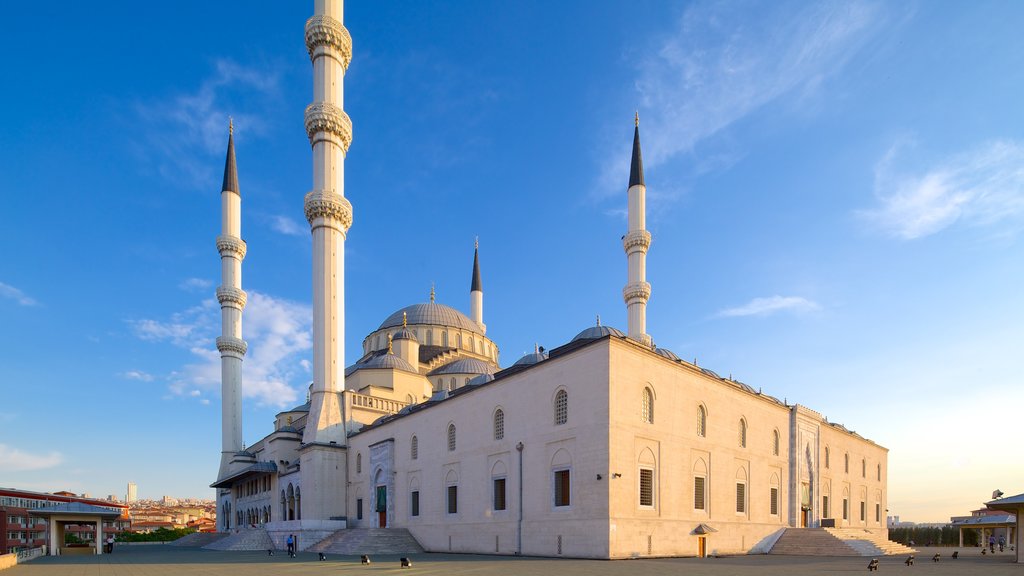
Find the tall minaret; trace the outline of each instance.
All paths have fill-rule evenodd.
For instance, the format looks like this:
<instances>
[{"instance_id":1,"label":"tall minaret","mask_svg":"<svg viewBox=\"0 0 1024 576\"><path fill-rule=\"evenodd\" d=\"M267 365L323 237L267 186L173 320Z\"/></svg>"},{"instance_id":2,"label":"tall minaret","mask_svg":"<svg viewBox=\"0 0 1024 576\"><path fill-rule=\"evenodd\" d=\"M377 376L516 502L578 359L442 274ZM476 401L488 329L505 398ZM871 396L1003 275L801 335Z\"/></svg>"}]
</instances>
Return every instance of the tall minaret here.
<instances>
[{"instance_id":1,"label":"tall minaret","mask_svg":"<svg viewBox=\"0 0 1024 576\"><path fill-rule=\"evenodd\" d=\"M246 252L246 245L240 236L240 198L233 140L233 124L229 123L229 136L221 196L222 214L222 234L215 239L221 259L222 282L216 291L222 314L222 335L215 340L221 356L222 388L222 454L218 479L223 478L230 472L230 463L235 454L243 449L241 411L241 375L242 361L247 349L247 344L241 337L242 312L246 303L246 294L241 288L241 264Z\"/></svg>"},{"instance_id":2,"label":"tall minaret","mask_svg":"<svg viewBox=\"0 0 1024 576\"><path fill-rule=\"evenodd\" d=\"M646 229L645 206L646 188L644 182L642 160L639 136L639 118L637 113L635 120L635 128L628 191L628 232L622 239L628 262L628 283L623 290L624 300L627 306L628 322L628 336L646 345L652 345L651 337L646 333L646 305L651 293L651 286L646 280L646 255L651 242L651 235Z\"/></svg>"},{"instance_id":3,"label":"tall minaret","mask_svg":"<svg viewBox=\"0 0 1024 576\"><path fill-rule=\"evenodd\" d=\"M479 244L477 239L475 244L473 268L471 284L471 319L480 326L482 334L486 334L486 327L483 321L483 295L481 278L479 266L478 255Z\"/></svg>"},{"instance_id":4,"label":"tall minaret","mask_svg":"<svg viewBox=\"0 0 1024 576\"><path fill-rule=\"evenodd\" d=\"M343 80L352 55L351 37L343 24L343 0L315 0L314 16L306 22L305 39L313 69L313 102L305 109L305 127L312 147L313 167L313 185L304 202L305 215L311 226L313 273L313 381L310 398L310 410L305 427L300 455L303 489L302 518L323 520L345 515L346 441L345 419L340 394L344 389L344 246L347 232L352 222L352 206L344 196L344 159L352 139L351 121L343 109Z\"/></svg>"}]
</instances>

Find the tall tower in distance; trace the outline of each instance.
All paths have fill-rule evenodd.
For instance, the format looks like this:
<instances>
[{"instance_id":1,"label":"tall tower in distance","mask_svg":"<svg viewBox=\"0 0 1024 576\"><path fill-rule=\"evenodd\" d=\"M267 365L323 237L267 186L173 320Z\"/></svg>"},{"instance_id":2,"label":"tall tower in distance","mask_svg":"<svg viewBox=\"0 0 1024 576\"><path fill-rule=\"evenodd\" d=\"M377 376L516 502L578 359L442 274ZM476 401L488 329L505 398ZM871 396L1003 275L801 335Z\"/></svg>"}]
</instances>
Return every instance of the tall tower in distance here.
<instances>
[{"instance_id":1,"label":"tall tower in distance","mask_svg":"<svg viewBox=\"0 0 1024 576\"><path fill-rule=\"evenodd\" d=\"M635 115L635 126L628 191L628 231L622 240L628 263L628 282L623 291L623 297L627 307L629 337L648 346L652 345L651 337L646 333L646 306L651 293L651 286L646 280L646 255L651 243L651 235L646 229L646 190L644 179L639 133L639 116Z\"/></svg>"},{"instance_id":2,"label":"tall tower in distance","mask_svg":"<svg viewBox=\"0 0 1024 576\"><path fill-rule=\"evenodd\" d=\"M222 402L222 453L218 479L223 478L231 472L231 462L234 455L243 450L241 405L242 383L242 362L248 346L242 338L242 313L248 296L241 288L241 264L246 252L246 243L241 239L240 220L240 198L233 140L233 123L229 123L229 136L221 196L222 220L222 231L215 241L221 258L222 284L216 289L216 295L221 307L222 333L215 341L221 356Z\"/></svg>"},{"instance_id":3,"label":"tall tower in distance","mask_svg":"<svg viewBox=\"0 0 1024 576\"><path fill-rule=\"evenodd\" d=\"M471 286L471 319L481 327L481 333L486 334L486 327L483 321L483 294L478 255L479 244L477 239L475 243L473 267Z\"/></svg>"},{"instance_id":4,"label":"tall tower in distance","mask_svg":"<svg viewBox=\"0 0 1024 576\"><path fill-rule=\"evenodd\" d=\"M352 139L351 121L344 110L344 76L352 56L351 38L343 23L343 0L315 0L314 15L306 22L305 39L313 70L313 101L305 110L305 127L312 148L313 180L312 190L305 195L304 210L312 232L313 342L313 381L310 398L310 409L300 449L300 459L304 492L301 515L303 519L324 520L345 515L346 443L345 419L339 395L344 389L344 246L347 232L353 221L352 206L344 195L344 160Z\"/></svg>"},{"instance_id":5,"label":"tall tower in distance","mask_svg":"<svg viewBox=\"0 0 1024 576\"><path fill-rule=\"evenodd\" d=\"M128 482L125 500L126 504L131 504L137 501L138 497L137 490L137 484L133 482Z\"/></svg>"}]
</instances>

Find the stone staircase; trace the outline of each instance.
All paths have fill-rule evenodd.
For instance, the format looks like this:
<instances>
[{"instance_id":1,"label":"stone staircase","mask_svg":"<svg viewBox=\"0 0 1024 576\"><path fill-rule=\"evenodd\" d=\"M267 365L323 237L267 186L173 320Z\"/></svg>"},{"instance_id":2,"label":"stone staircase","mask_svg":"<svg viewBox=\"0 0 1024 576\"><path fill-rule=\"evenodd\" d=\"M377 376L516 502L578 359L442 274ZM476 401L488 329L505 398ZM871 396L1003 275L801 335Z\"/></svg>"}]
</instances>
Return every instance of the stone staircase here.
<instances>
[{"instance_id":1,"label":"stone staircase","mask_svg":"<svg viewBox=\"0 0 1024 576\"><path fill-rule=\"evenodd\" d=\"M411 534L406 529L394 528L347 528L336 532L306 550L313 552L321 552L342 555L381 555L418 554L424 552L422 548Z\"/></svg>"},{"instance_id":2,"label":"stone staircase","mask_svg":"<svg viewBox=\"0 0 1024 576\"><path fill-rule=\"evenodd\" d=\"M272 549L276 547L265 530L261 528L245 528L202 547L208 550L235 551L246 551Z\"/></svg>"},{"instance_id":3,"label":"stone staircase","mask_svg":"<svg viewBox=\"0 0 1024 576\"><path fill-rule=\"evenodd\" d=\"M228 533L218 532L196 532L187 535L169 544L174 546L197 547L203 547L218 541L228 536Z\"/></svg>"},{"instance_id":4,"label":"stone staircase","mask_svg":"<svg viewBox=\"0 0 1024 576\"><path fill-rule=\"evenodd\" d=\"M781 555L824 556L873 556L907 554L915 554L916 550L888 540L880 534L859 528L788 528L776 542L769 553Z\"/></svg>"}]
</instances>

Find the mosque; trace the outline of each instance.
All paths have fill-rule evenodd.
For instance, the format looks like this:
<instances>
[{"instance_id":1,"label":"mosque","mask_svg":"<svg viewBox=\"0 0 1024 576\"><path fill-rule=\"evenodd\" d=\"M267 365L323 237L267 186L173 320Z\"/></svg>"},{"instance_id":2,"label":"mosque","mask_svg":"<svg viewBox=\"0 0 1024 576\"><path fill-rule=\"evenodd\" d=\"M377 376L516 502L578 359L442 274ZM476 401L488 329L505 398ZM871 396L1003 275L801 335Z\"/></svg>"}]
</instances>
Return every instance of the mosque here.
<instances>
[{"instance_id":1,"label":"mosque","mask_svg":"<svg viewBox=\"0 0 1024 576\"><path fill-rule=\"evenodd\" d=\"M246 246L240 235L240 197L233 140L229 134L222 192L222 230L217 239L223 282L216 292L222 311L222 335L216 340L222 359L222 452L217 481L218 529L227 532L263 530L281 547L287 534L298 534L301 550L342 531L375 528L407 530L426 551L614 559L649 556L690 556L767 551L786 528L855 527L886 536L887 449L803 406L781 401L732 378L725 378L656 346L646 331L646 308L652 289L644 277L651 235L645 228L646 195L638 118L635 123L627 188L628 228L623 238L627 275L623 296L628 314L627 332L597 323L552 350L537 349L502 369L497 345L487 336L479 249L473 255L468 314L433 300L396 309L362 340L362 357L345 364L344 247L353 212L344 194L344 161L352 136L351 122L343 109L343 80L352 56L351 39L343 23L343 0L315 0L315 15L306 22L305 39L314 72L314 99L305 111L305 126L312 148L314 178L303 202L313 241L313 378L307 402L277 415L272 431L246 448L241 433L242 365L247 346L241 335L246 296L240 281Z\"/></svg>"}]
</instances>

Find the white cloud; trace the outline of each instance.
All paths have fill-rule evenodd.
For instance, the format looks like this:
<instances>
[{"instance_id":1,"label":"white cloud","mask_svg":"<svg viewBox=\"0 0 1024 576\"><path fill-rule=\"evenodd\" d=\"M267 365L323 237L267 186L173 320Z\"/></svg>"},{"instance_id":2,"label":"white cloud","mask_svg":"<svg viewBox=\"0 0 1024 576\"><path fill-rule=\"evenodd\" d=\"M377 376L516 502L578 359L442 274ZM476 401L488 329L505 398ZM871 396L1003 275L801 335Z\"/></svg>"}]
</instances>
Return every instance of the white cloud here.
<instances>
[{"instance_id":1,"label":"white cloud","mask_svg":"<svg viewBox=\"0 0 1024 576\"><path fill-rule=\"evenodd\" d=\"M243 363L243 397L255 398L260 404L278 406L293 404L300 396L299 392L307 383L308 361L304 356L312 349L311 328L312 311L308 305L277 298L250 290L243 318L243 337L248 343L248 350ZM214 343L219 330L219 315L214 302L210 300L178 314L165 322L148 319L130 321L137 336L148 341L165 341L190 351L196 359L168 375L172 397L197 397L206 393L219 392L221 381L221 359Z\"/></svg>"},{"instance_id":2,"label":"white cloud","mask_svg":"<svg viewBox=\"0 0 1024 576\"><path fill-rule=\"evenodd\" d=\"M292 219L282 215L276 215L271 217L270 223L273 230L286 235L301 236L305 236L309 234L309 228L303 226Z\"/></svg>"},{"instance_id":3,"label":"white cloud","mask_svg":"<svg viewBox=\"0 0 1024 576\"><path fill-rule=\"evenodd\" d=\"M211 280L200 278L188 278L179 283L179 288L185 291L192 292L204 292L209 291L213 284Z\"/></svg>"},{"instance_id":4,"label":"white cloud","mask_svg":"<svg viewBox=\"0 0 1024 576\"><path fill-rule=\"evenodd\" d=\"M888 234L905 239L921 238L938 232L960 221L973 226L985 226L1020 218L1024 213L1024 145L1013 141L987 142L969 151L948 158L917 173L899 163L908 144L902 141L894 144L876 166L874 192L879 204L877 208L858 211L857 215Z\"/></svg>"},{"instance_id":5,"label":"white cloud","mask_svg":"<svg viewBox=\"0 0 1024 576\"><path fill-rule=\"evenodd\" d=\"M821 307L816 302L800 297L785 297L776 295L771 297L755 298L741 306L722 310L717 313L716 317L768 316L779 312L788 311L800 313L818 311Z\"/></svg>"},{"instance_id":6,"label":"white cloud","mask_svg":"<svg viewBox=\"0 0 1024 576\"><path fill-rule=\"evenodd\" d=\"M13 300L21 306L37 306L38 302L34 299L28 296L19 289L7 284L0 282L0 297L7 298Z\"/></svg>"},{"instance_id":7,"label":"white cloud","mask_svg":"<svg viewBox=\"0 0 1024 576\"><path fill-rule=\"evenodd\" d=\"M129 370L129 371L122 373L120 377L131 380L135 380L145 382L150 382L155 378L150 374L143 371L135 370Z\"/></svg>"},{"instance_id":8,"label":"white cloud","mask_svg":"<svg viewBox=\"0 0 1024 576\"><path fill-rule=\"evenodd\" d=\"M4 469L8 471L25 471L49 468L59 465L63 460L63 456L59 452L53 451L47 454L41 455L31 454L9 446L0 443L0 462L4 462Z\"/></svg>"},{"instance_id":9,"label":"white cloud","mask_svg":"<svg viewBox=\"0 0 1024 576\"><path fill-rule=\"evenodd\" d=\"M766 105L788 94L799 100L821 88L823 80L838 73L885 24L884 6L868 2L768 3L753 6L746 3L708 1L692 3L651 56L640 58L636 89L639 98L645 168L656 166L691 150L698 143L717 134ZM599 182L600 194L610 194L623 189L630 156L619 138L610 146ZM718 155L697 170L719 169L738 158L734 152Z\"/></svg>"},{"instance_id":10,"label":"white cloud","mask_svg":"<svg viewBox=\"0 0 1024 576\"><path fill-rule=\"evenodd\" d=\"M141 148L147 151L147 155L139 160L156 162L155 169L164 177L184 182L197 188L205 188L213 185L223 167L212 159L225 153L227 140L228 117L232 115L236 129L236 143L240 135L252 136L265 134L268 128L263 119L265 115L261 113L279 97L279 72L273 69L262 69L244 66L228 59L219 59L214 62L214 70L193 92L179 94L156 102L136 103L135 110L144 128L143 133L146 141Z\"/></svg>"}]
</instances>

